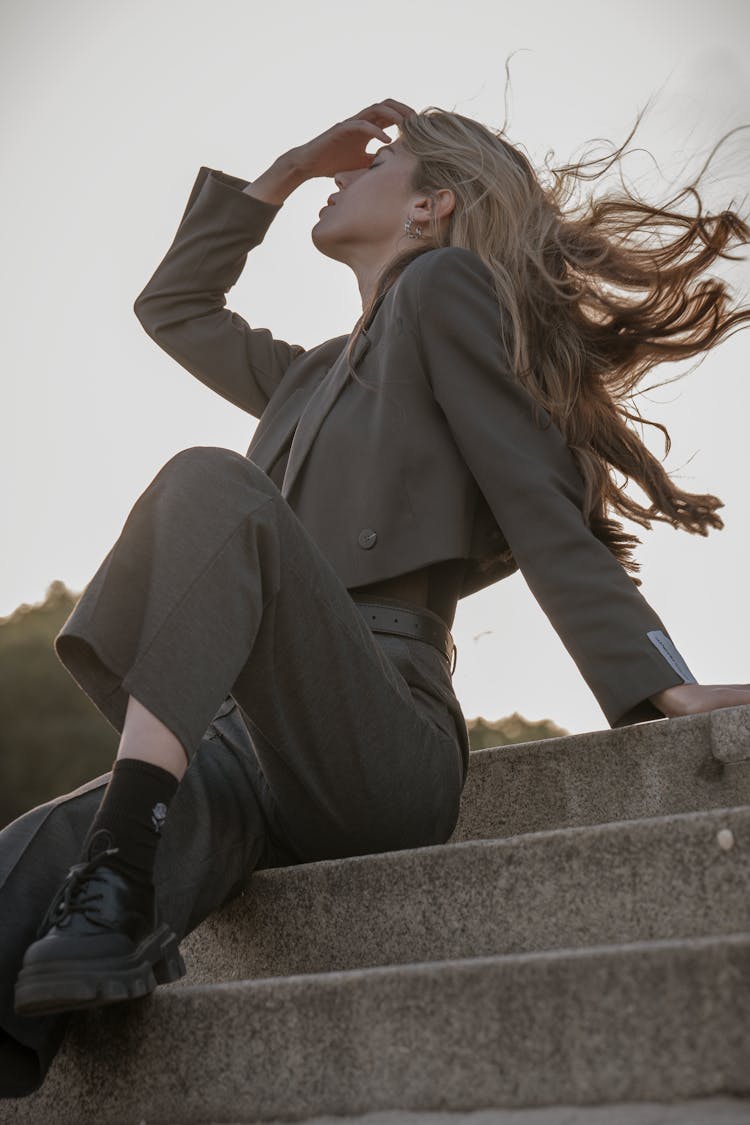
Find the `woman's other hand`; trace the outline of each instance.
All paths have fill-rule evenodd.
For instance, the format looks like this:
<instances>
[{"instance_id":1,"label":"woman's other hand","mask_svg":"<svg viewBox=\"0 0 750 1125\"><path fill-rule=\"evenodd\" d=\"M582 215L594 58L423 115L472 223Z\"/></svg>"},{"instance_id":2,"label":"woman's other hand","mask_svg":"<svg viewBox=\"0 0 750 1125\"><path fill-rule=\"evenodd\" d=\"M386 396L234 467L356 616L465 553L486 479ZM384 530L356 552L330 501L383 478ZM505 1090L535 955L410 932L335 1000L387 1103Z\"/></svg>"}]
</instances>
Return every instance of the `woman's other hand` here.
<instances>
[{"instance_id":1,"label":"woman's other hand","mask_svg":"<svg viewBox=\"0 0 750 1125\"><path fill-rule=\"evenodd\" d=\"M286 156L292 159L306 179L334 176L339 171L369 167L375 156L365 150L367 143L374 138L390 143L391 139L384 131L385 127L395 124L400 125L404 118L418 112L405 104L390 98L361 110L353 116L335 124L312 140L291 150Z\"/></svg>"},{"instance_id":2,"label":"woman's other hand","mask_svg":"<svg viewBox=\"0 0 750 1125\"><path fill-rule=\"evenodd\" d=\"M717 685L679 684L649 697L652 702L668 717L676 717L707 712L715 709L750 704L750 684Z\"/></svg>"}]
</instances>

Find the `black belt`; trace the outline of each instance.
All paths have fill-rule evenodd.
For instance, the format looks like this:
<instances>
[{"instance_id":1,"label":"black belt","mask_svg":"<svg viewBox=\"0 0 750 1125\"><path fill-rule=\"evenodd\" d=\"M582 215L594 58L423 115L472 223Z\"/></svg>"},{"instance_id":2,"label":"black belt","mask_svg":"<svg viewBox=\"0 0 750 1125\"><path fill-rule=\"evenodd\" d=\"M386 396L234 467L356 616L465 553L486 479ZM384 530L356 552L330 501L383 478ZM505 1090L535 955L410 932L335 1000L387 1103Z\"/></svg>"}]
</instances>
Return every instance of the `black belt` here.
<instances>
[{"instance_id":1,"label":"black belt","mask_svg":"<svg viewBox=\"0 0 750 1125\"><path fill-rule=\"evenodd\" d=\"M438 648L447 660L452 663L451 674L455 671L457 650L450 631L447 626L432 615L421 610L389 605L382 602L353 598L372 631L378 633L393 634L423 640Z\"/></svg>"}]
</instances>

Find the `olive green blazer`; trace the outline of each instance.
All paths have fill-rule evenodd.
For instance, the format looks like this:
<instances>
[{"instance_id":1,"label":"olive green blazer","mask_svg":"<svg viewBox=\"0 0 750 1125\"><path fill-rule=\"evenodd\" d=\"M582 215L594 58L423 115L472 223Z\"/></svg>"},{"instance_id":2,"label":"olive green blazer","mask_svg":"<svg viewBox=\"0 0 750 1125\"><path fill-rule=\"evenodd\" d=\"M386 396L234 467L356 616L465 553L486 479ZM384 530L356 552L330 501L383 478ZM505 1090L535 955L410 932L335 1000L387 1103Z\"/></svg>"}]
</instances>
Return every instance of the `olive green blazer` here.
<instances>
[{"instance_id":1,"label":"olive green blazer","mask_svg":"<svg viewBox=\"0 0 750 1125\"><path fill-rule=\"evenodd\" d=\"M647 697L675 684L696 681L656 613L606 546L589 529L582 516L584 483L563 436L540 405L534 421L532 396L512 377L490 272L478 255L462 247L433 248L412 261L373 309L348 366L344 353L349 336L337 336L309 349L280 339L226 307L226 296L281 208L242 192L248 181L202 166L171 246L133 306L146 333L193 376L259 421L246 455L267 472L292 438L281 491L348 588L386 579L439 560L462 558L467 562L462 598L519 570L613 726L663 717Z\"/></svg>"}]
</instances>

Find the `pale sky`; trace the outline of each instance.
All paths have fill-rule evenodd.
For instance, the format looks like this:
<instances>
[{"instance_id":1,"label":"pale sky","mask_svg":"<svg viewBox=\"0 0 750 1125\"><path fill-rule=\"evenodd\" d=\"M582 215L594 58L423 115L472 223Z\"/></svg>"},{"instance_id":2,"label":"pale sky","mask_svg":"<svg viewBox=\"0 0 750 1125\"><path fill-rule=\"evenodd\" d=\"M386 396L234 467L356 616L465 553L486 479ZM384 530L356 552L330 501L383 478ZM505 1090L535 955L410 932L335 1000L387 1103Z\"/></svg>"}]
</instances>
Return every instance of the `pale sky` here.
<instances>
[{"instance_id":1,"label":"pale sky","mask_svg":"<svg viewBox=\"0 0 750 1125\"><path fill-rule=\"evenodd\" d=\"M619 0L605 3L475 0L425 5L381 0L376 6L343 0L325 3L168 0L4 0L0 17L0 110L2 126L2 475L0 615L41 599L54 578L80 593L110 548L137 498L174 452L195 445L221 445L244 453L258 422L202 385L147 338L131 307L171 243L198 169L203 164L252 181L279 155L377 100L392 97L420 109L436 104L500 128L504 118L505 58L513 51L507 132L539 166L548 150L563 164L596 137L619 143L650 96L658 96L638 135L670 183L683 167L694 173L723 132L750 121L750 6L742 0ZM649 531L627 523L644 541L639 550L641 591L661 617L699 683L750 682L747 628L750 329L720 344L685 378L639 399L641 414L667 426L674 444L664 464L683 488L721 496L725 528L701 538L658 523ZM453 631L459 654L454 684L466 717L498 718L517 710L529 720L551 718L573 733L608 728L604 714L519 573L459 603ZM310 347L351 330L362 309L355 275L316 250L309 235L334 182L316 178L289 197L228 297L228 306L287 341ZM709 210L750 204L750 129L727 142L704 193ZM750 247L723 273L750 302ZM647 426L642 436L660 458L665 453L660 433ZM651 160L624 165L630 178L651 175ZM658 369L648 383L675 375L685 366Z\"/></svg>"}]
</instances>

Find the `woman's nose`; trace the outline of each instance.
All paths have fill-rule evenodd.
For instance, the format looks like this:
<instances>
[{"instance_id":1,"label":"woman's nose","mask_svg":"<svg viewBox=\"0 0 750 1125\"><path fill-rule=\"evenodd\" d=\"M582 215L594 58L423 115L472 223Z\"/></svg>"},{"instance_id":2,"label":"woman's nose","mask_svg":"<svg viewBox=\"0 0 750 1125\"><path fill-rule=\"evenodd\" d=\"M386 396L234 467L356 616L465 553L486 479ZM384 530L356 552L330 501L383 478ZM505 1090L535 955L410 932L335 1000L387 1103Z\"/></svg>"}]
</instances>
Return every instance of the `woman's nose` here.
<instances>
[{"instance_id":1,"label":"woman's nose","mask_svg":"<svg viewBox=\"0 0 750 1125\"><path fill-rule=\"evenodd\" d=\"M346 170L336 173L333 178L336 185L340 190L349 182L365 169L353 169L351 170Z\"/></svg>"}]
</instances>

